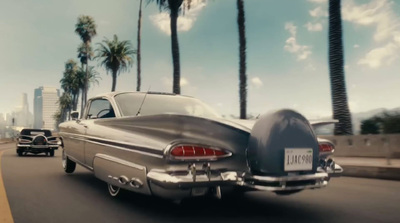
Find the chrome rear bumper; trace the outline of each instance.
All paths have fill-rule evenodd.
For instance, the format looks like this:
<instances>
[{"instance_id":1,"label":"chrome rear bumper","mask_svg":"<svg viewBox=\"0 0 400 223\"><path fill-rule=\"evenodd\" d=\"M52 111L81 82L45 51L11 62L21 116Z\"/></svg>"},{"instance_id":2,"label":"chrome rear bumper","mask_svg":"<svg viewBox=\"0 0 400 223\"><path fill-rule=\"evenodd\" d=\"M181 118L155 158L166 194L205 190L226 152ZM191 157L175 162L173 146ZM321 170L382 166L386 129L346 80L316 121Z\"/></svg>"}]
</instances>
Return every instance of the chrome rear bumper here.
<instances>
[{"instance_id":1,"label":"chrome rear bumper","mask_svg":"<svg viewBox=\"0 0 400 223\"><path fill-rule=\"evenodd\" d=\"M56 149L60 146L52 144L41 145L38 145L24 144L19 144L18 143L17 148L28 148L43 149L51 148Z\"/></svg>"},{"instance_id":2,"label":"chrome rear bumper","mask_svg":"<svg viewBox=\"0 0 400 223\"><path fill-rule=\"evenodd\" d=\"M238 176L237 172L229 171L223 172L213 171L209 173L203 172L197 172L196 174L192 174L190 171L184 172L179 172L169 173L162 170L151 170L147 175L147 179L152 183L157 185L163 188L174 189L181 189L197 187L209 187L227 185L235 185L238 181Z\"/></svg>"},{"instance_id":3,"label":"chrome rear bumper","mask_svg":"<svg viewBox=\"0 0 400 223\"><path fill-rule=\"evenodd\" d=\"M209 187L230 185L235 186L242 186L251 189L270 191L285 191L309 189L321 188L327 185L330 177L338 177L344 171L339 165L335 164L335 169L328 167L326 169L318 168L318 173L303 175L294 175L274 177L275 176L260 176L249 173L240 173L233 171L221 171L215 170L207 172L205 171L198 171L193 173L193 171L167 172L163 170L154 169L147 173L147 180L153 185L166 189L186 189L202 187Z\"/></svg>"},{"instance_id":4,"label":"chrome rear bumper","mask_svg":"<svg viewBox=\"0 0 400 223\"><path fill-rule=\"evenodd\" d=\"M327 179L329 174L325 173L316 173L314 174L303 175L283 176L279 177L261 176L248 174L244 174L242 183L240 181L240 185L254 189L258 190L271 191L288 191L295 190L312 189L325 187L328 183Z\"/></svg>"}]
</instances>

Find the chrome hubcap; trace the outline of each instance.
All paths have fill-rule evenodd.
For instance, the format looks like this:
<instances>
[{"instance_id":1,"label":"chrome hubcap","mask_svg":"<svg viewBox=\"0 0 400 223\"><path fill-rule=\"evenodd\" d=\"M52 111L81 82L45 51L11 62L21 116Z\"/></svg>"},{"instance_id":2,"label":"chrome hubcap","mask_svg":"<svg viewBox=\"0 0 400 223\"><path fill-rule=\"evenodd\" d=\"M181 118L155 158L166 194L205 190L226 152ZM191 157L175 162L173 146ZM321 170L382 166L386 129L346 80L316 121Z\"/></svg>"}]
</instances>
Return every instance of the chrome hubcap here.
<instances>
[{"instance_id":1,"label":"chrome hubcap","mask_svg":"<svg viewBox=\"0 0 400 223\"><path fill-rule=\"evenodd\" d=\"M110 184L108 184L108 189L111 196L115 196L119 193L120 189L119 187L114 186Z\"/></svg>"},{"instance_id":2,"label":"chrome hubcap","mask_svg":"<svg viewBox=\"0 0 400 223\"><path fill-rule=\"evenodd\" d=\"M66 167L66 157L65 152L63 149L62 156L62 165L65 170Z\"/></svg>"}]
</instances>

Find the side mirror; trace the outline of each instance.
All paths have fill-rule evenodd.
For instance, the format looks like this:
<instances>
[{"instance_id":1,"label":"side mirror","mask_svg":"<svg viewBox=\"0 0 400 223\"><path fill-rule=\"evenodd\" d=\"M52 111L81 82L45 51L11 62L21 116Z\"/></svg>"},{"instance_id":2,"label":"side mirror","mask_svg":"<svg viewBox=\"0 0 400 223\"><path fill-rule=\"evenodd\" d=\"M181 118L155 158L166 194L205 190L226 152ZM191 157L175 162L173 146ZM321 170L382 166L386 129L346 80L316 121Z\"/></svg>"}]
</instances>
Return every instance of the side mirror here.
<instances>
[{"instance_id":1,"label":"side mirror","mask_svg":"<svg viewBox=\"0 0 400 223\"><path fill-rule=\"evenodd\" d=\"M72 120L77 120L79 117L79 112L77 111L73 111L73 113L72 111L70 115Z\"/></svg>"}]
</instances>

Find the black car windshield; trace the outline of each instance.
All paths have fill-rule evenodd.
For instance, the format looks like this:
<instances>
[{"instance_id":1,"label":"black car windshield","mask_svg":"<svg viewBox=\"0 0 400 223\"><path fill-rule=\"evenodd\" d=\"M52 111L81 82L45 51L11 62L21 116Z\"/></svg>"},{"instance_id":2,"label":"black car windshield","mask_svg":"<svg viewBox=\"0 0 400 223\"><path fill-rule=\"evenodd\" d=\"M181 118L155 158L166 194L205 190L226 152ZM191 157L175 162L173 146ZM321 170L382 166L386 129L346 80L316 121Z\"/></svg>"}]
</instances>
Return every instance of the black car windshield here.
<instances>
[{"instance_id":1,"label":"black car windshield","mask_svg":"<svg viewBox=\"0 0 400 223\"><path fill-rule=\"evenodd\" d=\"M50 133L52 132L48 130L36 129L23 129L20 133L20 135L43 135L48 136L46 137L53 135Z\"/></svg>"},{"instance_id":2,"label":"black car windshield","mask_svg":"<svg viewBox=\"0 0 400 223\"><path fill-rule=\"evenodd\" d=\"M175 95L166 95L150 93L147 94L140 111L140 116L146 115L169 114L173 114L188 115L200 117L211 118L216 118L220 117L216 112L207 105L199 100L194 98ZM124 93L115 96L115 100L118 106L122 116L136 116L143 100L146 94L130 93Z\"/></svg>"}]
</instances>

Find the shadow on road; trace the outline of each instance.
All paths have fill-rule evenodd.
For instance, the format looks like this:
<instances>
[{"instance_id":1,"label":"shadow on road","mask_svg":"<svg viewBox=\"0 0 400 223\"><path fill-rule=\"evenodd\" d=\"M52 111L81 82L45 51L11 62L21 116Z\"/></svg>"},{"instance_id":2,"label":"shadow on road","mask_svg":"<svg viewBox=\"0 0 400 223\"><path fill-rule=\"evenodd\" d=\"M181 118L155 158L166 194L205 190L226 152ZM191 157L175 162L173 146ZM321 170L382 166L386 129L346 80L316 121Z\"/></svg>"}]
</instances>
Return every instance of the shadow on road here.
<instances>
[{"instance_id":1,"label":"shadow on road","mask_svg":"<svg viewBox=\"0 0 400 223\"><path fill-rule=\"evenodd\" d=\"M111 197L108 193L106 183L99 180L90 172L81 172L68 175L68 180L76 181L76 183L93 191L115 207L120 212L133 212L141 215L134 218L150 218L158 222L219 222L223 221L230 222L260 222L260 220L270 220L274 219L280 222L320 222L325 221L323 213L315 214L319 210L314 210L304 203L300 201L278 196L272 193L249 192L239 198L229 197L219 200L210 197L204 198L194 198L183 200L181 204L176 204L171 201L151 196L144 195L124 190L118 197Z\"/></svg>"}]
</instances>

